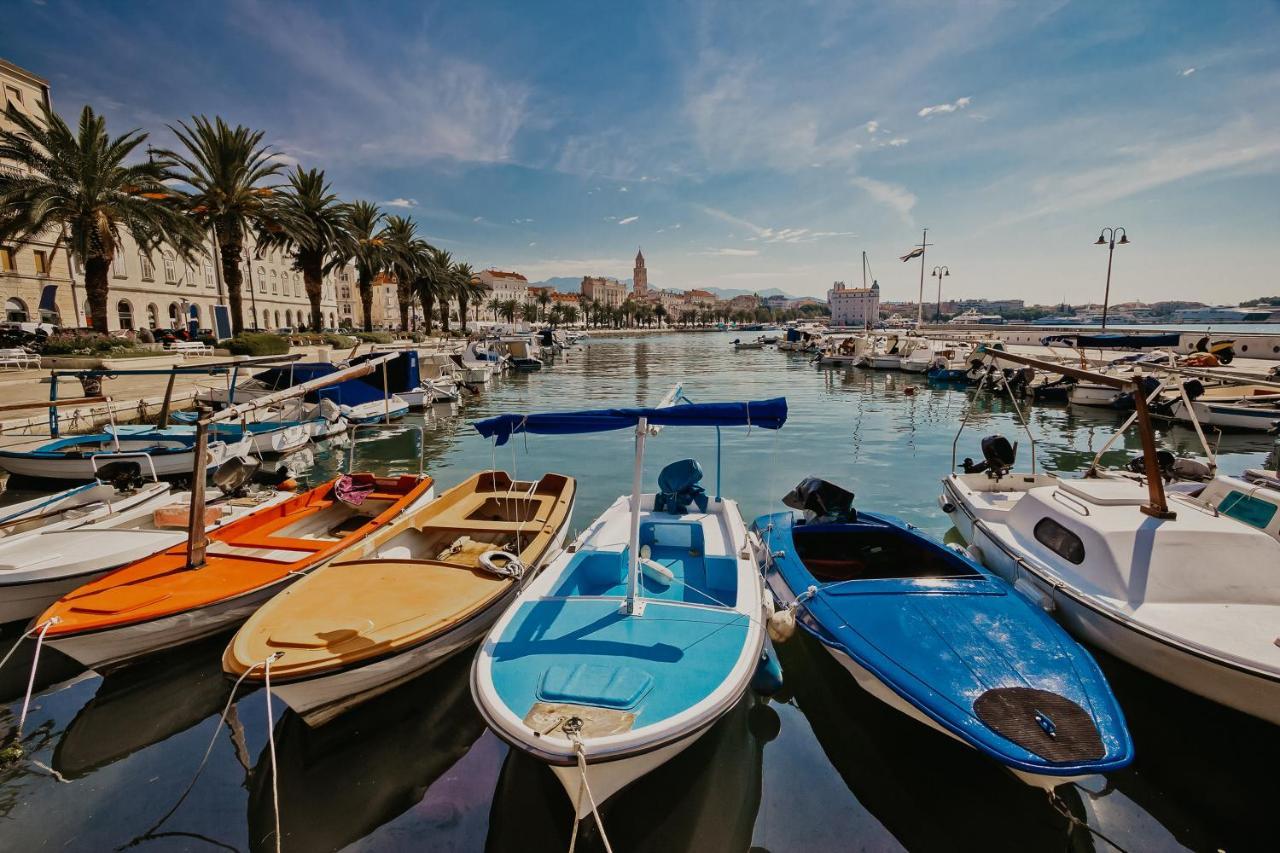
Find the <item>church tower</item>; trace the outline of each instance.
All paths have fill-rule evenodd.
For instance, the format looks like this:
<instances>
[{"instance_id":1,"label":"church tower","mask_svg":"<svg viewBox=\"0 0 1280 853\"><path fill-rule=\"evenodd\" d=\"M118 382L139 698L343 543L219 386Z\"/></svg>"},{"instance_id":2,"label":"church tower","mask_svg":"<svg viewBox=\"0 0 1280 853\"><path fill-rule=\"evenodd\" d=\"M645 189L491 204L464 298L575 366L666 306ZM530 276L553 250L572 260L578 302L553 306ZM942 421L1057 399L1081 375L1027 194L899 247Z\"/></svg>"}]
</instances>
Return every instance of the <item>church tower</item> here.
<instances>
[{"instance_id":1,"label":"church tower","mask_svg":"<svg viewBox=\"0 0 1280 853\"><path fill-rule=\"evenodd\" d=\"M635 296L638 297L646 295L648 291L647 271L645 266L645 262L642 251L638 251L633 272L633 291Z\"/></svg>"}]
</instances>

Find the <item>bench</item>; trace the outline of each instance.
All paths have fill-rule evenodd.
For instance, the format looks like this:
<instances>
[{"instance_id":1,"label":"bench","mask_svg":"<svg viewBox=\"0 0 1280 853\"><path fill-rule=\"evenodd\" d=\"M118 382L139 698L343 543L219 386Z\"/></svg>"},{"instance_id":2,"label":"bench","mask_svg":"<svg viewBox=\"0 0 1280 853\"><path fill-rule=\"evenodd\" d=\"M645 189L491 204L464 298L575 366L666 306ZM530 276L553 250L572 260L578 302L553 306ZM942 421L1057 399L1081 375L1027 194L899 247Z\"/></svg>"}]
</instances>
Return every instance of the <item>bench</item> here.
<instances>
[{"instance_id":1,"label":"bench","mask_svg":"<svg viewBox=\"0 0 1280 853\"><path fill-rule=\"evenodd\" d=\"M0 349L0 369L21 369L40 368L40 356L29 352L21 348Z\"/></svg>"},{"instance_id":2,"label":"bench","mask_svg":"<svg viewBox=\"0 0 1280 853\"><path fill-rule=\"evenodd\" d=\"M189 355L205 356L206 355L210 356L214 355L214 349L207 344L197 341L174 341L166 347L169 352L176 352L181 354L184 359Z\"/></svg>"}]
</instances>

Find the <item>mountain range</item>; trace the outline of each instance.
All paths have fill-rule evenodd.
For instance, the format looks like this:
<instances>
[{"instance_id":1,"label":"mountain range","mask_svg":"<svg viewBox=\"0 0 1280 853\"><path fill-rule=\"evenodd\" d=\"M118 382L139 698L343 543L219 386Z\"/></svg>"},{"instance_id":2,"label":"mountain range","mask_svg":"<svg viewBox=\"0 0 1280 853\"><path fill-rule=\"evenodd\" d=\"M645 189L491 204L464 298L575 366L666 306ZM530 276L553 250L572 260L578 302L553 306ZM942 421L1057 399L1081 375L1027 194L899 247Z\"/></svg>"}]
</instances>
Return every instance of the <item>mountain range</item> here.
<instances>
[{"instance_id":1,"label":"mountain range","mask_svg":"<svg viewBox=\"0 0 1280 853\"><path fill-rule=\"evenodd\" d=\"M783 296L789 299L796 298L777 288L769 288L755 291L744 289L732 289L712 287L700 287L714 295L719 299L729 300L736 296L755 294L761 297ZM549 287L560 293L580 293L581 278L563 277L552 277L542 281L530 282L530 287ZM632 284L632 279L621 280L629 289Z\"/></svg>"}]
</instances>

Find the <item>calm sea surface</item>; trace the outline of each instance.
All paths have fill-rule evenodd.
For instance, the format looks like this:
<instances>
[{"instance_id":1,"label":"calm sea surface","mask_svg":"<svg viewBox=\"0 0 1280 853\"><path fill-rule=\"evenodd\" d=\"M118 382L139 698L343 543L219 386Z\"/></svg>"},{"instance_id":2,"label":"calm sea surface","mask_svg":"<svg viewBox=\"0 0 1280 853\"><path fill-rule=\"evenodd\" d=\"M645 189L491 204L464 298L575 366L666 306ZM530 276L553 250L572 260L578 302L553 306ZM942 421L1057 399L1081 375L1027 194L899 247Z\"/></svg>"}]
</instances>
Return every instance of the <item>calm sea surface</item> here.
<instances>
[{"instance_id":1,"label":"calm sea surface","mask_svg":"<svg viewBox=\"0 0 1280 853\"><path fill-rule=\"evenodd\" d=\"M219 667L223 638L103 679L45 649L23 742L36 761L0 766L0 850L273 850L272 781L277 780L285 850L565 851L571 823L568 801L548 770L508 749L485 729L470 700L467 655L320 729L311 730L275 699L270 724L262 690L237 697L225 725L217 721L231 690ZM771 701L749 697L694 747L604 806L604 823L616 851L1057 850L1276 849L1275 808L1280 799L1280 731L1191 696L1108 658L1102 661L1129 719L1139 757L1131 768L1093 786L1062 788L1056 803L967 749L869 698L821 648L799 636L779 649L787 687ZM599 338L539 373L505 378L425 428L425 464L442 490L481 468L496 466L528 479L553 470L580 478L574 529L581 529L630 485L630 434L518 438L496 452L469 427L469 420L497 413L656 403L676 381L695 402L787 396L791 419L782 431L725 430L721 489L740 502L746 519L779 508L778 498L804 475L817 474L853 489L864 508L897 514L942 538L950 526L935 504L940 480L952 466L953 441L966 414L957 454L976 456L980 437L998 431L1019 442L1020 464L1029 463L1030 443L1008 401L925 387L922 376L814 368L805 357L770 350L733 353L728 333ZM1112 413L1044 406L1026 412L1039 466L1065 472L1082 471L1122 418ZM716 477L714 429L666 430L648 445L647 489L664 463L690 456L703 462L709 492ZM413 430L359 441L356 467L416 471ZM0 733L15 727L31 662L26 649L0 673ZM1272 439L1227 436L1219 449L1224 472L1264 464ZM1161 436L1169 447L1195 452L1195 433L1177 428ZM334 472L339 453L326 451L305 476L314 481ZM188 796L161 824L195 774L212 739L209 761ZM596 832L585 825L578 849L602 850ZM1137 450L1136 436L1107 458L1118 463ZM266 741L272 725L278 765L274 775Z\"/></svg>"}]
</instances>

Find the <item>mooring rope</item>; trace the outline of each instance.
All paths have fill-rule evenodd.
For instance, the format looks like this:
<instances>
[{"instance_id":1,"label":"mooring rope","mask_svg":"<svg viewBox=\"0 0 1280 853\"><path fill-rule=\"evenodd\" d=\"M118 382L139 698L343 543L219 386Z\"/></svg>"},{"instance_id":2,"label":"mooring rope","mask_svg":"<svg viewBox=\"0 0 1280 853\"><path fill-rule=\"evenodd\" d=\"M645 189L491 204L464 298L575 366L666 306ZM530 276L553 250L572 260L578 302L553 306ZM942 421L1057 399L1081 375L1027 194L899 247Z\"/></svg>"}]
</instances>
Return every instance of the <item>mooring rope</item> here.
<instances>
[{"instance_id":1,"label":"mooring rope","mask_svg":"<svg viewBox=\"0 0 1280 853\"><path fill-rule=\"evenodd\" d=\"M580 737L582 722L578 717L572 717L560 727L573 744L577 765L580 775L580 785L575 805L573 830L568 853L574 853L580 825L579 814L583 793L587 796L594 820L607 853L613 853L612 849L603 825L598 806L589 787L585 749Z\"/></svg>"},{"instance_id":2,"label":"mooring rope","mask_svg":"<svg viewBox=\"0 0 1280 853\"><path fill-rule=\"evenodd\" d=\"M263 663L264 671L264 686L266 697L266 707L268 740L271 763L273 808L275 828L275 847L276 853L280 853L282 845L280 823L280 814L278 792L278 778L276 752L274 741L274 720L272 710L272 695L270 681L270 667L272 662L283 654L278 652L268 657Z\"/></svg>"},{"instance_id":3,"label":"mooring rope","mask_svg":"<svg viewBox=\"0 0 1280 853\"><path fill-rule=\"evenodd\" d=\"M1070 811L1066 804L1058 795L1055 790L1050 789L1046 791L1051 806L1065 818L1070 825L1082 827L1090 833L1101 839L1121 853L1129 853L1126 849L1114 841L1100 830L1093 827L1086 821L1082 820ZM1079 784L1073 786L1079 788Z\"/></svg>"},{"instance_id":4,"label":"mooring rope","mask_svg":"<svg viewBox=\"0 0 1280 853\"><path fill-rule=\"evenodd\" d=\"M25 697L23 702L16 735L18 741L20 742L28 713L31 697L34 689L35 679L40 653L45 635L51 626L58 621L57 617L53 617L39 626L39 632L36 638L36 644Z\"/></svg>"},{"instance_id":5,"label":"mooring rope","mask_svg":"<svg viewBox=\"0 0 1280 853\"><path fill-rule=\"evenodd\" d=\"M174 804L159 820L148 829L127 843L116 848L118 852L137 845L144 841L163 836L156 832L180 807L194 788L210 758L222 727L226 723L235 703L237 692L244 680L259 666L266 666L267 662L283 654L277 652L265 661L247 668L235 681L201 760L190 782ZM274 764L274 745L272 740L273 775L275 771ZM277 837L278 835L278 813L277 815Z\"/></svg>"}]
</instances>

